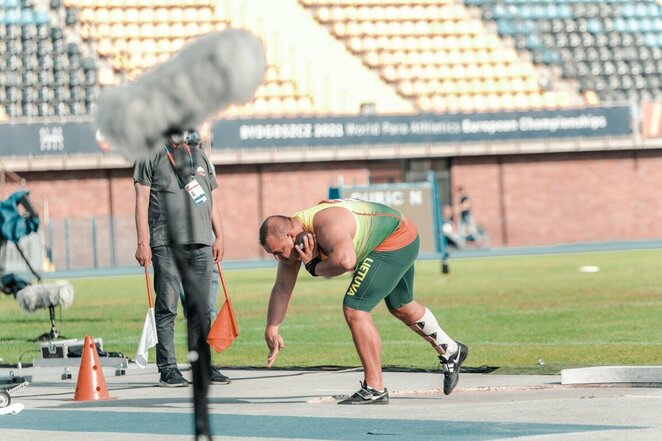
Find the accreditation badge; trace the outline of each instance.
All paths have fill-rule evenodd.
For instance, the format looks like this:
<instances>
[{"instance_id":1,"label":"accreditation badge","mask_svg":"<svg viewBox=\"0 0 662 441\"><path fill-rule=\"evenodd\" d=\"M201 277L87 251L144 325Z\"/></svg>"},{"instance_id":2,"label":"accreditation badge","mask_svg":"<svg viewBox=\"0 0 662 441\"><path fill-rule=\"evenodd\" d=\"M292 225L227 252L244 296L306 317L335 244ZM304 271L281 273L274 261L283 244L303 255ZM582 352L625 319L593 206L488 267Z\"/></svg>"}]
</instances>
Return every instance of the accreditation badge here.
<instances>
[{"instance_id":1,"label":"accreditation badge","mask_svg":"<svg viewBox=\"0 0 662 441\"><path fill-rule=\"evenodd\" d=\"M198 182L194 178L185 187L185 189L192 199L196 205L200 205L205 203L208 199L203 189Z\"/></svg>"}]
</instances>

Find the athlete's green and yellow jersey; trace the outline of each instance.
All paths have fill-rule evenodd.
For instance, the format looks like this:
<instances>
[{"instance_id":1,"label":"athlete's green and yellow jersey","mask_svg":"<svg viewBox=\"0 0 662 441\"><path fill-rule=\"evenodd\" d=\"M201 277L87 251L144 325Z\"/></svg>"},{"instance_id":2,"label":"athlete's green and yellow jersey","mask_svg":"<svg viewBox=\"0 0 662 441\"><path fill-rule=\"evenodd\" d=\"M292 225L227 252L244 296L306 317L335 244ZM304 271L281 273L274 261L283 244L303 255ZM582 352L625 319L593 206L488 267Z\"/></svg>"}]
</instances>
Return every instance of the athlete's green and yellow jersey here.
<instances>
[{"instance_id":1,"label":"athlete's green and yellow jersey","mask_svg":"<svg viewBox=\"0 0 662 441\"><path fill-rule=\"evenodd\" d=\"M355 249L358 263L374 250L382 248L386 251L399 248L411 242L416 236L414 226L414 235L410 238L400 238L384 247L384 241L395 233L406 221L404 217L399 211L382 204L354 199L334 199L321 201L318 205L295 213L292 217L298 220L302 223L304 231L314 233L313 220L316 214L322 210L333 207L339 207L347 209L353 214L356 221L356 232L353 238L353 242Z\"/></svg>"}]
</instances>

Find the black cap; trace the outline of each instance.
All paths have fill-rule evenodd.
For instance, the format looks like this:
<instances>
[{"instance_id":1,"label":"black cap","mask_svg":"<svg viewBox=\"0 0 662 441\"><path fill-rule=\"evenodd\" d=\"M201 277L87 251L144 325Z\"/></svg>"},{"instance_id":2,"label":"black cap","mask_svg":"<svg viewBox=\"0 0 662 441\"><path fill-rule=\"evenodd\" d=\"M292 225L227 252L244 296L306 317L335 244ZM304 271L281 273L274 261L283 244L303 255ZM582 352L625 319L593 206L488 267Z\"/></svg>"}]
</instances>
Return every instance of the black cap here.
<instances>
[{"instance_id":1,"label":"black cap","mask_svg":"<svg viewBox=\"0 0 662 441\"><path fill-rule=\"evenodd\" d=\"M186 131L185 142L188 146L197 146L201 144L201 136L199 132L195 129L191 129Z\"/></svg>"}]
</instances>

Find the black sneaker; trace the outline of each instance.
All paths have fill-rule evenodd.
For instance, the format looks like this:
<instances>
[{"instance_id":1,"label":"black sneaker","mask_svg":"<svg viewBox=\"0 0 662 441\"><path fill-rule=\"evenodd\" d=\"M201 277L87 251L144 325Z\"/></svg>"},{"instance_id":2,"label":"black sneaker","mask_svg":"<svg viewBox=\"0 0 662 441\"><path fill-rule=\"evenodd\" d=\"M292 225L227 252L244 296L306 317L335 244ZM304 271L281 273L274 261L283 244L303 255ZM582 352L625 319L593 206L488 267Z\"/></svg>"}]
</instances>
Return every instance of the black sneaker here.
<instances>
[{"instance_id":1,"label":"black sneaker","mask_svg":"<svg viewBox=\"0 0 662 441\"><path fill-rule=\"evenodd\" d=\"M231 383L231 379L225 376L221 373L219 369L213 366L210 366L210 384L229 384Z\"/></svg>"},{"instance_id":2,"label":"black sneaker","mask_svg":"<svg viewBox=\"0 0 662 441\"><path fill-rule=\"evenodd\" d=\"M444 370L444 394L449 395L457 385L459 379L460 367L465 360L469 352L468 347L458 341L458 351L448 359L444 358L443 356L439 356L442 367Z\"/></svg>"},{"instance_id":3,"label":"black sneaker","mask_svg":"<svg viewBox=\"0 0 662 441\"><path fill-rule=\"evenodd\" d=\"M372 388L367 386L365 382L360 382L362 388L351 396L338 402L337 404L345 405L346 404L352 405L375 404L389 404L389 396L388 391L385 387L384 391L380 392Z\"/></svg>"},{"instance_id":4,"label":"black sneaker","mask_svg":"<svg viewBox=\"0 0 662 441\"><path fill-rule=\"evenodd\" d=\"M188 387L189 383L182 375L180 371L176 368L165 368L161 371L160 380L160 385L164 387Z\"/></svg>"}]
</instances>

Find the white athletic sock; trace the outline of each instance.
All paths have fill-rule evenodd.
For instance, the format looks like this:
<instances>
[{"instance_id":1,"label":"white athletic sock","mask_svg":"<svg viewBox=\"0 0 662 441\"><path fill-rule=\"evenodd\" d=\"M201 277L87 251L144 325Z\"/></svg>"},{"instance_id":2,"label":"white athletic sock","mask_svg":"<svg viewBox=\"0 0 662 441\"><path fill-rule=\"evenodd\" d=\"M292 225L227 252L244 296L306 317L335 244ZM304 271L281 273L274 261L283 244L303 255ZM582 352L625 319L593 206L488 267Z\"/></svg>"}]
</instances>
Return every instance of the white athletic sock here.
<instances>
[{"instance_id":1,"label":"white athletic sock","mask_svg":"<svg viewBox=\"0 0 662 441\"><path fill-rule=\"evenodd\" d=\"M443 356L446 358L456 353L458 349L458 344L442 330L432 312L426 307L424 315L413 324L408 326L413 330L420 335L434 347L438 354Z\"/></svg>"}]
</instances>

